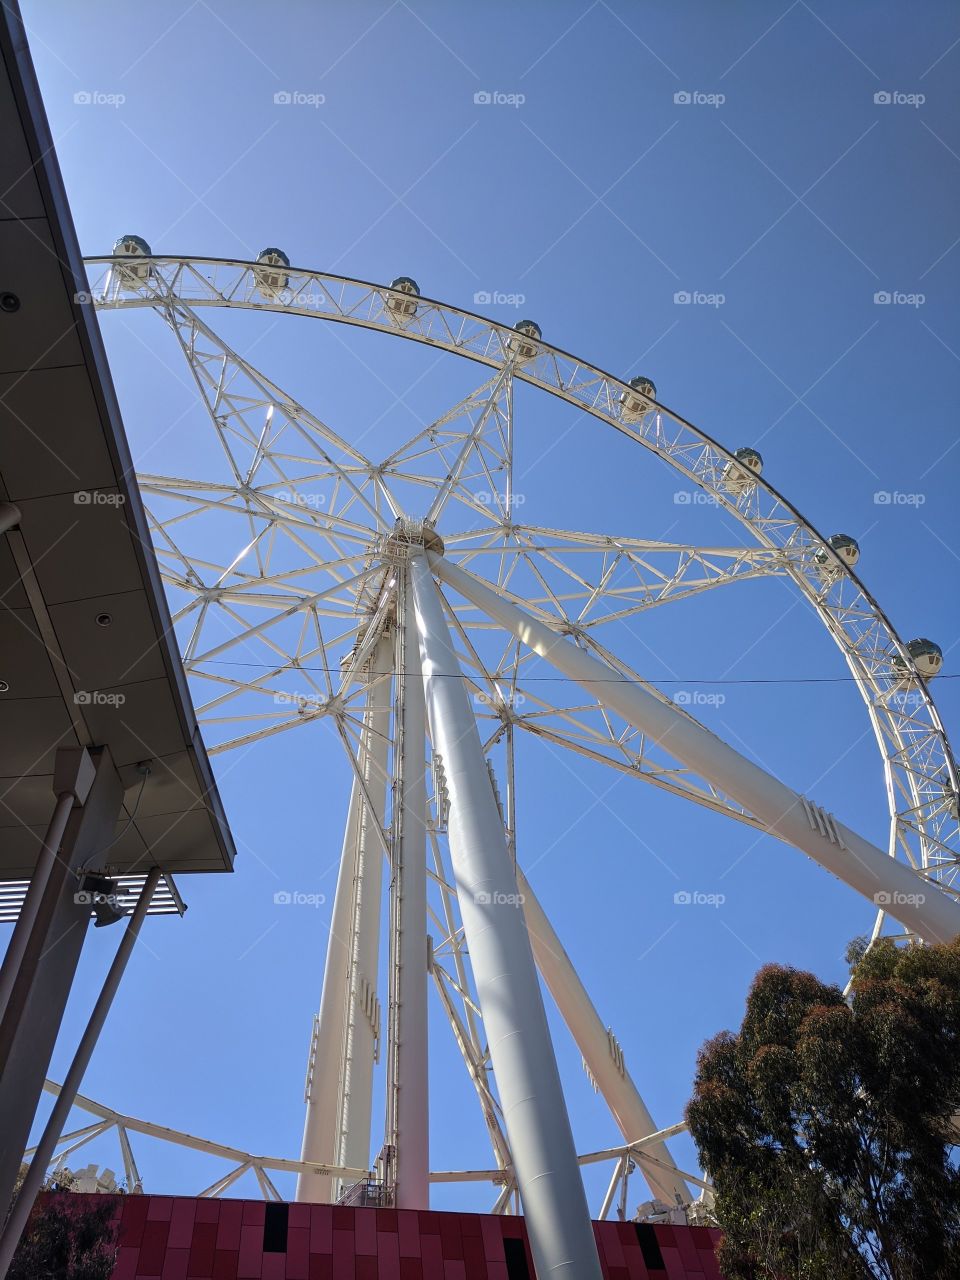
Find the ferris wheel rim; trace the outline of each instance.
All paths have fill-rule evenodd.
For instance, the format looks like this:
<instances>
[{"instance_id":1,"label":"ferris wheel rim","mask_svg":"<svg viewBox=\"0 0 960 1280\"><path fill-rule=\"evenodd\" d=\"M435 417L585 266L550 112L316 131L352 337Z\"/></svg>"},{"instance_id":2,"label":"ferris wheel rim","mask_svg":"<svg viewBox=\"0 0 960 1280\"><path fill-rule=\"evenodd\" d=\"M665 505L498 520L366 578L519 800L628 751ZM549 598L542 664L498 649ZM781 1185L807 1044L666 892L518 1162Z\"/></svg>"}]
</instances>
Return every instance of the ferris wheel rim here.
<instances>
[{"instance_id":1,"label":"ferris wheel rim","mask_svg":"<svg viewBox=\"0 0 960 1280\"><path fill-rule=\"evenodd\" d=\"M427 335L411 323L369 317L339 309L325 282L342 289L355 288L381 300L386 315L386 296L396 292L389 286L318 270L290 266L290 277L300 281L292 303L261 295L256 285L257 261L200 256L151 255L134 258L112 255L85 259L87 266L108 269L102 294L85 295L99 309L146 309L210 307L302 315L380 332L445 351L490 368L502 368L514 328L439 300L417 295L417 305L438 316L477 326L500 343L499 353L484 354L460 342ZM896 857L898 833L909 859L923 872L936 876L960 861L928 862L929 851L950 849L941 838L926 829L938 814L929 797L922 796L916 769L903 764L914 748L905 740L888 700L892 689L882 691L872 678L860 650L789 556L785 567L843 654L864 702L883 762L890 820L890 854ZM647 449L706 492L745 527L760 546L786 552L787 543L779 544L738 501L732 501L720 483L710 485L693 467L684 465L654 439L648 438L615 415L572 394L569 386L554 385L530 372L531 361L515 361L512 377L574 406ZM892 652L908 663L913 663L908 648L876 599L849 565L837 555L830 543L764 476L751 474L751 494L764 493L778 511L788 514L796 530L835 562L835 574L849 581ZM165 293L115 288L112 298L107 292L114 271L134 264L153 278L155 268L172 267L179 274L188 268L208 289L216 286L199 271L202 267L240 271L236 288L249 272L249 288L244 296L182 296L172 287ZM921 774L931 787L941 781L958 791L958 770L941 716L919 672L913 682L929 724L922 725L923 732L939 744L941 761ZM613 388L617 396L630 390L629 383L537 336L537 355L568 362L607 389ZM668 418L727 463L737 463L736 455L672 409L654 401L651 409ZM296 295L310 279L322 285L334 310L312 309L296 304ZM901 828L913 833L919 843L920 863L914 861ZM901 769L899 785L902 803L898 804L891 772Z\"/></svg>"}]
</instances>

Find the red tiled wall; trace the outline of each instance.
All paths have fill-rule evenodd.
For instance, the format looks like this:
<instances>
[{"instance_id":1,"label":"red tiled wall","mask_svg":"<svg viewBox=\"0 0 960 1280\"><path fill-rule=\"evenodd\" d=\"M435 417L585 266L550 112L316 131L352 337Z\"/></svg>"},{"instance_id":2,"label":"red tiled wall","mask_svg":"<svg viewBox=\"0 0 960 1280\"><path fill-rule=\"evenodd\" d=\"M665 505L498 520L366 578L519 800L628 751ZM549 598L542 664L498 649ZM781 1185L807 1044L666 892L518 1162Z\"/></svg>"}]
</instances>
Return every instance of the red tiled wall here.
<instances>
[{"instance_id":1,"label":"red tiled wall","mask_svg":"<svg viewBox=\"0 0 960 1280\"><path fill-rule=\"evenodd\" d=\"M150 1196L117 1197L120 1250L113 1280L508 1280L503 1239L518 1238L524 1242L530 1275L534 1276L523 1219L513 1217L290 1204L286 1253L263 1253L265 1202ZM665 1270L647 1270L633 1223L603 1222L594 1224L604 1276L609 1280L722 1280L713 1255L719 1232L704 1228L654 1226Z\"/></svg>"}]
</instances>

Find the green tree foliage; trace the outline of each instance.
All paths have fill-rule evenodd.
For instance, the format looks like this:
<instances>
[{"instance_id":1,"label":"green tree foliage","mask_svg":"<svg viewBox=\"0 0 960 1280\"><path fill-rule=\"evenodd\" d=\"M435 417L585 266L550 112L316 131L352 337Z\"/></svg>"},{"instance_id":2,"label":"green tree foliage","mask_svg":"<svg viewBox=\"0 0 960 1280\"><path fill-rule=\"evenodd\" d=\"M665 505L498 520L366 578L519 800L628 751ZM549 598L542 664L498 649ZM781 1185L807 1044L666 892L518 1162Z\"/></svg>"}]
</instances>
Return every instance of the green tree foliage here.
<instances>
[{"instance_id":1,"label":"green tree foliage","mask_svg":"<svg viewBox=\"0 0 960 1280\"><path fill-rule=\"evenodd\" d=\"M111 1196L79 1195L63 1187L63 1179L39 1197L20 1242L8 1273L8 1280L110 1280L115 1268L117 1255L115 1214L116 1202Z\"/></svg>"},{"instance_id":2,"label":"green tree foliage","mask_svg":"<svg viewBox=\"0 0 960 1280\"><path fill-rule=\"evenodd\" d=\"M885 939L868 948L856 939L847 955L852 967L850 998L808 973L770 964L753 981L739 1033L722 1032L702 1048L687 1120L704 1168L715 1183L717 1218L724 1232L719 1265L732 1280L867 1280L956 1280L960 1275L960 1175L956 1168L954 1118L960 1110L960 940L944 946L897 946Z\"/></svg>"}]
</instances>

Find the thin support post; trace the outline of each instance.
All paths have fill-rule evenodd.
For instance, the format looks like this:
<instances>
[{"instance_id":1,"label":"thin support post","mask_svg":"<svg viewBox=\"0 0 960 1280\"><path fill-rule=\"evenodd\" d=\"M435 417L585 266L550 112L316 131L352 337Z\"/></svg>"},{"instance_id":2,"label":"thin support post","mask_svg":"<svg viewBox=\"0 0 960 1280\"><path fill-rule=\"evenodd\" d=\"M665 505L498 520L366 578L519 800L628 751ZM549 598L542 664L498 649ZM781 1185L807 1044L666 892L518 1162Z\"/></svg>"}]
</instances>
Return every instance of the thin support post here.
<instances>
[{"instance_id":1,"label":"thin support post","mask_svg":"<svg viewBox=\"0 0 960 1280\"><path fill-rule=\"evenodd\" d=\"M383 857L381 834L384 810L389 719L389 674L392 669L392 648L389 636L378 639L369 668L361 676L369 683L359 748L358 775L353 782L340 861L325 962L320 1008L312 1040L305 1093L306 1109L300 1160L317 1165L368 1168L373 1070L377 1044L378 1007L376 992ZM327 1174L303 1172L297 1178L296 1201L326 1204L336 1198L341 1183Z\"/></svg>"},{"instance_id":2,"label":"thin support post","mask_svg":"<svg viewBox=\"0 0 960 1280\"><path fill-rule=\"evenodd\" d=\"M396 631L397 681L394 752L394 802L391 897L392 969L389 1041L387 1143L395 1147L395 1205L403 1210L429 1208L429 1143L427 1018L425 705L416 620L409 578L406 574L399 596L400 622Z\"/></svg>"},{"instance_id":3,"label":"thin support post","mask_svg":"<svg viewBox=\"0 0 960 1280\"><path fill-rule=\"evenodd\" d=\"M464 929L537 1273L552 1280L600 1280L601 1270L566 1107L514 871L481 744L441 601L423 552L414 552L409 561L417 616L425 692L434 749L440 753L449 794L449 845Z\"/></svg>"},{"instance_id":4,"label":"thin support post","mask_svg":"<svg viewBox=\"0 0 960 1280\"><path fill-rule=\"evenodd\" d=\"M56 754L54 777L55 805L30 882L0 968L0 1019L2 1019L27 948L27 943L38 916L40 905L58 855L73 806L83 806L91 789L96 769L86 748L60 748Z\"/></svg>"},{"instance_id":5,"label":"thin support post","mask_svg":"<svg viewBox=\"0 0 960 1280\"><path fill-rule=\"evenodd\" d=\"M69 1068L54 1103L48 1120L0 1238L0 1280L5 1278L70 1111L73 1105L137 939L161 873L160 867L153 867L147 874L143 887Z\"/></svg>"},{"instance_id":6,"label":"thin support post","mask_svg":"<svg viewBox=\"0 0 960 1280\"><path fill-rule=\"evenodd\" d=\"M833 875L875 903L889 903L888 912L922 938L948 943L960 933L960 904L941 889L865 839L744 756L693 719L657 699L522 610L504 600L473 575L437 556L431 556L431 564L440 578L599 701L757 817L768 831L804 852Z\"/></svg>"},{"instance_id":7,"label":"thin support post","mask_svg":"<svg viewBox=\"0 0 960 1280\"><path fill-rule=\"evenodd\" d=\"M629 1143L656 1133L657 1127L626 1068L622 1052L612 1034L603 1024L581 980L522 871L518 867L518 883L524 898L524 912L537 965L546 984L625 1140ZM647 1148L663 1162L663 1167L643 1166L644 1174L655 1197L670 1205L690 1202L691 1196L664 1143Z\"/></svg>"}]
</instances>

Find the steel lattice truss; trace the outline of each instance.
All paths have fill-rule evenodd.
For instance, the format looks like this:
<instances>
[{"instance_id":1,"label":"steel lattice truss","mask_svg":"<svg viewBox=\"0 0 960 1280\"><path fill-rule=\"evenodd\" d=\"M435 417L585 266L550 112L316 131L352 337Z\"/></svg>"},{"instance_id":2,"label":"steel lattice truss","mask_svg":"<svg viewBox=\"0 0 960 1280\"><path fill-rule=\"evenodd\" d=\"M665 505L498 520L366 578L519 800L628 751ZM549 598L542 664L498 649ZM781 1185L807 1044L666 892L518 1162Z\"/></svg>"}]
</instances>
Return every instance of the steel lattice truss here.
<instances>
[{"instance_id":1,"label":"steel lattice truss","mask_svg":"<svg viewBox=\"0 0 960 1280\"><path fill-rule=\"evenodd\" d=\"M779 576L802 593L837 643L862 696L882 755L890 812L890 853L949 889L958 871L957 774L940 718L910 655L871 596L831 546L765 480L744 474L731 453L662 405L630 412L629 385L540 341L520 342L516 331L425 298L405 309L386 287L298 269L286 274L284 288L266 285L258 264L208 259L103 259L90 260L93 303L101 310L151 307L162 315L175 336L208 414L217 449L198 460L200 474L138 475L208 750L220 752L327 718L336 726L361 781L365 717L374 703L390 704L390 677L363 678L396 597L398 520L425 519L441 533L447 558L601 661L615 679L633 682L664 703L671 700L613 652L617 627L649 609L749 579ZM231 349L201 317L211 307L292 313L393 334L488 366L482 384L386 458L370 458ZM658 456L739 521L748 537L743 546L699 546L519 524L513 474L514 386L518 380L569 403ZM443 600L489 758L508 839L515 849L514 747L519 730L758 828L764 824L648 738L577 686L543 680L536 655L475 607L446 593ZM429 835L433 978L480 1102L504 1189L497 1207L508 1204L510 1159L446 855L442 785L435 786ZM658 1155L617 1151L621 1178L634 1157L656 1191Z\"/></svg>"}]
</instances>

